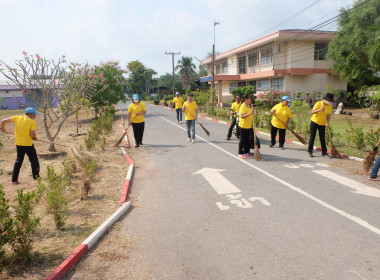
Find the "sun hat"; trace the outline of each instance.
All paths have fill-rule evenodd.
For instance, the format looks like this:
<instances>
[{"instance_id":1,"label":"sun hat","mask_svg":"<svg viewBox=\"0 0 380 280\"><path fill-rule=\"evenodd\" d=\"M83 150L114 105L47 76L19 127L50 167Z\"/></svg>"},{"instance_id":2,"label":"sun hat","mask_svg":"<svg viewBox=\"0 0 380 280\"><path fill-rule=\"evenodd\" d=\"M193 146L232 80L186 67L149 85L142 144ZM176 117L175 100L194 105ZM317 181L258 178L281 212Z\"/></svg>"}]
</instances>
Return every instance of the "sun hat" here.
<instances>
[{"instance_id":1,"label":"sun hat","mask_svg":"<svg viewBox=\"0 0 380 280\"><path fill-rule=\"evenodd\" d=\"M326 93L326 95L322 98L325 100L326 100L330 102L334 102L334 95L331 93Z\"/></svg>"},{"instance_id":2,"label":"sun hat","mask_svg":"<svg viewBox=\"0 0 380 280\"><path fill-rule=\"evenodd\" d=\"M176 92L176 95L179 95L179 92Z\"/></svg>"},{"instance_id":3,"label":"sun hat","mask_svg":"<svg viewBox=\"0 0 380 280\"><path fill-rule=\"evenodd\" d=\"M26 109L25 112L26 114L31 113L36 114L34 115L40 116L40 114L36 112L36 109L32 107L30 107Z\"/></svg>"},{"instance_id":4,"label":"sun hat","mask_svg":"<svg viewBox=\"0 0 380 280\"><path fill-rule=\"evenodd\" d=\"M134 94L133 97L133 99L138 99L139 101L140 97L139 99L139 94Z\"/></svg>"},{"instance_id":5,"label":"sun hat","mask_svg":"<svg viewBox=\"0 0 380 280\"><path fill-rule=\"evenodd\" d=\"M292 102L289 97L290 96L284 96L283 95L282 100L286 100L288 102Z\"/></svg>"}]
</instances>

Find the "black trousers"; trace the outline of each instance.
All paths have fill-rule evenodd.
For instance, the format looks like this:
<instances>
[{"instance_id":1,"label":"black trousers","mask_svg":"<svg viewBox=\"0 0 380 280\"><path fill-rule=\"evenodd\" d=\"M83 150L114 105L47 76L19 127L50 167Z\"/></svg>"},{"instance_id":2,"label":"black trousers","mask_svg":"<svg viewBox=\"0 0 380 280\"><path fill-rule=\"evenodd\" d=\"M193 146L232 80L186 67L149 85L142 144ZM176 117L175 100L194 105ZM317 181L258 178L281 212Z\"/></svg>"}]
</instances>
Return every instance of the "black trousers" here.
<instances>
[{"instance_id":1,"label":"black trousers","mask_svg":"<svg viewBox=\"0 0 380 280\"><path fill-rule=\"evenodd\" d=\"M36 151L34 147L34 145L30 146L22 146L16 145L17 152L17 156L13 171L12 178L12 182L14 182L18 181L18 178L21 167L22 166L25 154L27 154L28 157L31 164L32 174L34 179L38 179L36 178L39 177L39 173L40 167Z\"/></svg>"},{"instance_id":2,"label":"black trousers","mask_svg":"<svg viewBox=\"0 0 380 280\"><path fill-rule=\"evenodd\" d=\"M135 140L136 145L141 144L142 142L144 132L145 122L141 122L143 123L132 123L133 132Z\"/></svg>"},{"instance_id":3,"label":"black trousers","mask_svg":"<svg viewBox=\"0 0 380 280\"><path fill-rule=\"evenodd\" d=\"M247 154L250 152L250 148L251 144L250 142L251 130L253 129L248 129L240 128L240 134L239 149L238 154Z\"/></svg>"},{"instance_id":4,"label":"black trousers","mask_svg":"<svg viewBox=\"0 0 380 280\"><path fill-rule=\"evenodd\" d=\"M227 138L231 138L233 129L237 122L237 118L235 117L233 117L231 124L229 128L228 135L227 133ZM237 124L236 129L236 135L239 139L240 135L240 128Z\"/></svg>"},{"instance_id":5,"label":"black trousers","mask_svg":"<svg viewBox=\"0 0 380 280\"><path fill-rule=\"evenodd\" d=\"M310 126L310 137L308 149L308 152L313 152L314 141L315 139L317 130L318 130L319 136L320 141L322 150L322 154L326 154L327 153L327 149L325 139L325 126L323 125L319 125L311 121Z\"/></svg>"},{"instance_id":6,"label":"black trousers","mask_svg":"<svg viewBox=\"0 0 380 280\"><path fill-rule=\"evenodd\" d=\"M279 146L282 147L284 146L286 133L286 129L280 129L276 127L274 127L271 123L271 144L274 145L276 144L276 139L277 131L279 131Z\"/></svg>"}]
</instances>

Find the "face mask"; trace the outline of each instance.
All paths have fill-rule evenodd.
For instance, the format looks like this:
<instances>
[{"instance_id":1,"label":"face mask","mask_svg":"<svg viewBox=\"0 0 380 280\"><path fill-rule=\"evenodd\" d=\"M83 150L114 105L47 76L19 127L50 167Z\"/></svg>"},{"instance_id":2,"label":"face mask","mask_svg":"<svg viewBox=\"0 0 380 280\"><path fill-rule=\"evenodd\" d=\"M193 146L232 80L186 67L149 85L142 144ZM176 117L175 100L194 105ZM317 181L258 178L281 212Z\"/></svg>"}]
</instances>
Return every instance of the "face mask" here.
<instances>
[{"instance_id":1,"label":"face mask","mask_svg":"<svg viewBox=\"0 0 380 280\"><path fill-rule=\"evenodd\" d=\"M325 101L325 105L326 104L328 105L332 103L328 101Z\"/></svg>"},{"instance_id":2,"label":"face mask","mask_svg":"<svg viewBox=\"0 0 380 280\"><path fill-rule=\"evenodd\" d=\"M133 99L134 103L138 103L139 101L139 99L134 99L134 101Z\"/></svg>"}]
</instances>

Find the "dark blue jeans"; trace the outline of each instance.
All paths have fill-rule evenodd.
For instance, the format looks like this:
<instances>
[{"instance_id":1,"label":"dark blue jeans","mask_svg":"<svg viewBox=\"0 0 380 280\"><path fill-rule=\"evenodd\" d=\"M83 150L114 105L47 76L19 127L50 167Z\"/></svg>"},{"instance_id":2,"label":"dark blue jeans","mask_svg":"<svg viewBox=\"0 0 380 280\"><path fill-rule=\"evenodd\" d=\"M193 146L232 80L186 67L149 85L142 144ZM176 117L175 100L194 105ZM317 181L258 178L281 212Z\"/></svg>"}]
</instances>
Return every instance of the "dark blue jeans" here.
<instances>
[{"instance_id":1,"label":"dark blue jeans","mask_svg":"<svg viewBox=\"0 0 380 280\"><path fill-rule=\"evenodd\" d=\"M18 178L21 167L22 166L25 154L27 154L28 157L31 164L32 174L34 179L38 179L36 178L39 177L39 173L40 167L36 151L34 147L34 145L30 146L22 146L16 145L17 154L16 163L15 161L12 177L12 182L14 182L18 181Z\"/></svg>"},{"instance_id":2,"label":"dark blue jeans","mask_svg":"<svg viewBox=\"0 0 380 280\"><path fill-rule=\"evenodd\" d=\"M176 109L177 119L177 121L181 121L182 123L182 108L178 108L180 109Z\"/></svg>"},{"instance_id":3,"label":"dark blue jeans","mask_svg":"<svg viewBox=\"0 0 380 280\"><path fill-rule=\"evenodd\" d=\"M192 138L190 139L195 140L195 120L186 120L187 130L187 131L188 138Z\"/></svg>"},{"instance_id":4,"label":"dark blue jeans","mask_svg":"<svg viewBox=\"0 0 380 280\"><path fill-rule=\"evenodd\" d=\"M380 155L376 160L370 174L370 177L376 178L379 170L380 168Z\"/></svg>"}]
</instances>

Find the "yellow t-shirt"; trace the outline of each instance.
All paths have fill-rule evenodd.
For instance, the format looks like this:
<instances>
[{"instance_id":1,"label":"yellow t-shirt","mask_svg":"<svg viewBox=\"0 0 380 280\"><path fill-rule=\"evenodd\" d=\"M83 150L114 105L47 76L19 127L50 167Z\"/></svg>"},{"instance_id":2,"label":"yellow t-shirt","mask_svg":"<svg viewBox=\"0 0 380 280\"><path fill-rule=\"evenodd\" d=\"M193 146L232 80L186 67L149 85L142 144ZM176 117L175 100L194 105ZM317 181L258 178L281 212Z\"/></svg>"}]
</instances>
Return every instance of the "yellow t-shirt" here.
<instances>
[{"instance_id":1,"label":"yellow t-shirt","mask_svg":"<svg viewBox=\"0 0 380 280\"><path fill-rule=\"evenodd\" d=\"M30 132L36 130L36 122L27 116L15 116L11 117L11 119L15 124L15 144L21 146L32 146L33 144L32 137L30 136Z\"/></svg>"},{"instance_id":2,"label":"yellow t-shirt","mask_svg":"<svg viewBox=\"0 0 380 280\"><path fill-rule=\"evenodd\" d=\"M243 119L241 116L242 115L250 113L252 109L248 107L244 102L240 107L239 112L239 125L241 128L248 129L252 128L252 115L250 115L247 117Z\"/></svg>"},{"instance_id":3,"label":"yellow t-shirt","mask_svg":"<svg viewBox=\"0 0 380 280\"><path fill-rule=\"evenodd\" d=\"M242 103L240 103L238 104L237 102L233 102L235 103L232 103L231 108L234 113L235 118L237 116L236 113L239 112L239 109Z\"/></svg>"},{"instance_id":4,"label":"yellow t-shirt","mask_svg":"<svg viewBox=\"0 0 380 280\"><path fill-rule=\"evenodd\" d=\"M291 109L287 106L284 107L281 103L279 103L273 107L271 111L274 110L276 110L275 116L276 115L285 125L288 120L288 118L292 118L292 114ZM286 129L286 128L274 115L272 118L271 124L275 127L281 129Z\"/></svg>"},{"instance_id":5,"label":"yellow t-shirt","mask_svg":"<svg viewBox=\"0 0 380 280\"><path fill-rule=\"evenodd\" d=\"M175 104L175 109L179 109L182 108L183 104L184 101L182 97L176 97L173 99L173 103Z\"/></svg>"},{"instance_id":6,"label":"yellow t-shirt","mask_svg":"<svg viewBox=\"0 0 380 280\"><path fill-rule=\"evenodd\" d=\"M185 120L194 120L196 115L196 110L198 107L195 101L192 101L190 104L187 100L183 105L183 108L186 107L185 116ZM191 115L189 113L190 111Z\"/></svg>"},{"instance_id":7,"label":"yellow t-shirt","mask_svg":"<svg viewBox=\"0 0 380 280\"><path fill-rule=\"evenodd\" d=\"M312 115L311 121L319 125L325 125L326 123L326 116L332 113L332 108L331 104L329 104L325 107L325 111L324 112L322 111ZM319 101L314 105L313 109L318 110L322 108L323 106L323 101Z\"/></svg>"},{"instance_id":8,"label":"yellow t-shirt","mask_svg":"<svg viewBox=\"0 0 380 280\"><path fill-rule=\"evenodd\" d=\"M136 113L140 113L147 110L144 104L145 103L140 102L138 103L131 103L128 108L128 113L131 113L131 119L132 123L140 123L144 122L144 115L140 115L136 116Z\"/></svg>"}]
</instances>

